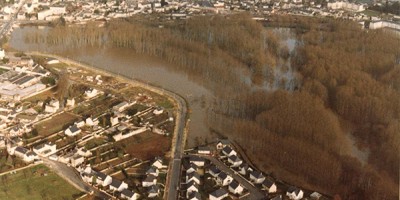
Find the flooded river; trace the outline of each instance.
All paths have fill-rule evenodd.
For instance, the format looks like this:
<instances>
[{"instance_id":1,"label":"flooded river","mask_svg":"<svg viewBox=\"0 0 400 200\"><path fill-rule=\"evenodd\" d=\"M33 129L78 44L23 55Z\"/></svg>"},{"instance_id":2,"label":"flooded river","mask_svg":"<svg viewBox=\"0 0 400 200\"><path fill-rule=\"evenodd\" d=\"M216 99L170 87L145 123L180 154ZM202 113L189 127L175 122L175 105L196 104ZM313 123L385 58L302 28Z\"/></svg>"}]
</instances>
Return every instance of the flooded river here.
<instances>
[{"instance_id":1,"label":"flooded river","mask_svg":"<svg viewBox=\"0 0 400 200\"><path fill-rule=\"evenodd\" d=\"M205 121L207 104L213 97L212 93L202 86L198 84L186 74L171 70L167 63L152 57L135 54L126 49L118 48L92 48L88 47L71 50L68 50L62 46L58 45L49 47L47 44L34 44L25 42L25 35L40 29L36 27L23 27L14 30L9 43L12 48L21 51L38 51L57 54L81 62L91 65L97 68L104 69L127 77L132 78L161 87L179 94L189 101L190 119L189 127L190 133L188 141L189 146L195 145L195 137L204 140L206 137L209 142L216 138L210 133ZM40 31L46 31L46 28Z\"/></svg>"},{"instance_id":2,"label":"flooded river","mask_svg":"<svg viewBox=\"0 0 400 200\"><path fill-rule=\"evenodd\" d=\"M207 107L212 103L215 97L212 91L197 83L194 78L189 76L183 72L174 70L172 66L156 58L140 55L133 53L128 49L118 48L109 48L87 47L72 50L61 45L48 45L44 43L40 44L26 42L26 35L31 34L36 31L44 32L48 31L48 27L42 28L28 26L15 29L9 42L11 47L20 51L38 51L60 55L74 60L88 64L94 67L103 69L118 74L167 89L176 93L184 97L189 103L190 118L189 129L188 147L194 147L197 142L214 141L217 136L212 134L209 130L206 120ZM273 91L277 89L284 89L293 91L298 84L295 78L295 73L290 64L290 59L279 64L273 70L275 79L272 83L266 84L262 88L258 87L252 89L263 89L269 91ZM282 40L286 45L290 53L294 50L296 43L293 35L289 29L275 29L274 32L278 32ZM359 150L355 144L354 138L348 135L348 142L352 144L352 148L348 153L357 158L364 163L368 160L368 153ZM240 75L245 83L250 84L250 78L244 73ZM286 84L279 84L284 80Z\"/></svg>"}]
</instances>

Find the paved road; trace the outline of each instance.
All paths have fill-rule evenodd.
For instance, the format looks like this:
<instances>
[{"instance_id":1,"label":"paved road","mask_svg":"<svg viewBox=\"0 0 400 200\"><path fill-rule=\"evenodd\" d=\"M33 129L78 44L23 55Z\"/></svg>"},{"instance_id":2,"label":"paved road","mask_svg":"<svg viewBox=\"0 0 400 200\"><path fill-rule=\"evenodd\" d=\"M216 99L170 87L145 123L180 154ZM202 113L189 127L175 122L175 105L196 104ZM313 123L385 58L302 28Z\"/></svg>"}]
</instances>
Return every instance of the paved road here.
<instances>
[{"instance_id":1,"label":"paved road","mask_svg":"<svg viewBox=\"0 0 400 200\"><path fill-rule=\"evenodd\" d=\"M72 168L62 163L55 161L42 157L43 163L50 168L58 175L75 187L84 192L89 193L94 190L94 195L102 199L111 199L108 195L93 188L82 180L80 176L77 171L76 171Z\"/></svg>"},{"instance_id":2,"label":"paved road","mask_svg":"<svg viewBox=\"0 0 400 200\"><path fill-rule=\"evenodd\" d=\"M175 132L175 146L173 154L173 160L171 165L170 166L169 170L168 183L167 182L169 189L168 187L167 199L170 200L174 200L178 198L177 196L178 192L177 190L179 185L180 177L181 165L181 161L183 152L184 144L184 129L186 121L186 115L187 111L186 102L180 97L179 96L176 100L179 105L178 106L178 112L180 113L177 118L177 126Z\"/></svg>"},{"instance_id":3,"label":"paved road","mask_svg":"<svg viewBox=\"0 0 400 200\"><path fill-rule=\"evenodd\" d=\"M116 77L125 79L125 80L129 79L131 83L135 84L143 88L168 97L174 99L177 104L178 108L176 119L176 124L174 134L174 140L172 143L172 160L169 169L168 173L165 193L164 197L169 200L176 200L178 196L177 188L179 185L181 166L181 160L183 153L183 149L185 145L185 130L187 109L187 105L185 100L180 96L170 91L134 80L129 77L123 76L118 75L112 72L99 69L84 64L70 59L55 55L38 52L28 52L27 54L31 55L35 55L48 57L52 57L57 59L64 63L78 66L102 73L112 74Z\"/></svg>"},{"instance_id":4,"label":"paved road","mask_svg":"<svg viewBox=\"0 0 400 200\"><path fill-rule=\"evenodd\" d=\"M240 176L236 173L232 169L228 167L222 162L214 157L210 156L203 156L208 159L214 164L221 170L230 175L237 181L247 189L250 193L250 195L246 196L246 199L257 200L264 199L265 197L264 195L259 189L255 187L251 184L245 179Z\"/></svg>"}]
</instances>

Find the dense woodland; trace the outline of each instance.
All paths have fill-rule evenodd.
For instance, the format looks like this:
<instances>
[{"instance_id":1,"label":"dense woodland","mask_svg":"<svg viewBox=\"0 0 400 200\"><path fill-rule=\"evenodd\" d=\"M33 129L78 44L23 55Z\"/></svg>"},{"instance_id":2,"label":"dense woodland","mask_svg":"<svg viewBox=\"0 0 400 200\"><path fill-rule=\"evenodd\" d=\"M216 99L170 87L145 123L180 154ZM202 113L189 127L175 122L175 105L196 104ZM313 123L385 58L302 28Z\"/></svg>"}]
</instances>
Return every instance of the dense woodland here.
<instances>
[{"instance_id":1,"label":"dense woodland","mask_svg":"<svg viewBox=\"0 0 400 200\"><path fill-rule=\"evenodd\" d=\"M50 44L61 44L74 48L85 45L96 46L110 46L130 49L135 53L146 54L161 58L171 63L179 70L191 75L215 93L217 99L208 106L208 122L210 129L234 140L243 147L248 155L260 169L270 173L278 179L285 180L293 184L320 191L342 199L398 199L399 175L400 119L400 42L399 37L383 30L363 30L353 22L324 19L275 16L271 17L271 22L264 24L252 20L248 15L240 15L195 17L189 20L167 23L160 27L157 23L134 20L121 20L109 22L103 27L98 27L94 24L73 28L60 26L50 30L47 35L33 34L26 39L32 42L46 42ZM269 90L259 86L276 78L271 71L284 60L297 70L295 77L300 84L293 92L283 89ZM294 52L289 52L287 48L281 41L281 37L265 26L282 27L291 27L298 41ZM370 152L367 163L363 164L349 150L351 145L346 138L347 134L352 134L357 140L357 146ZM240 77L242 72L249 72L252 84L244 83Z\"/></svg>"}]
</instances>

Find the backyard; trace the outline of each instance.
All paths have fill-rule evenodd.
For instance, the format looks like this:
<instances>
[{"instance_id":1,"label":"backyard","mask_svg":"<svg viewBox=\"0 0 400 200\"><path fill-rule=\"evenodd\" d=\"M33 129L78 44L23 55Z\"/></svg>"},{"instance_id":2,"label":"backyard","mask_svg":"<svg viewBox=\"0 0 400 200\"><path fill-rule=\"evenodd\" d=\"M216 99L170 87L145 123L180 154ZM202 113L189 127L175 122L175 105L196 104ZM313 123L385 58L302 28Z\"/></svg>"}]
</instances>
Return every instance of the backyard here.
<instances>
[{"instance_id":1,"label":"backyard","mask_svg":"<svg viewBox=\"0 0 400 200\"><path fill-rule=\"evenodd\" d=\"M149 132L145 132L131 137L121 141L117 142L117 145L120 145L125 151L127 153L133 156L142 160L148 160L158 156L163 156L170 150L171 142L170 137L164 136Z\"/></svg>"},{"instance_id":2,"label":"backyard","mask_svg":"<svg viewBox=\"0 0 400 200\"><path fill-rule=\"evenodd\" d=\"M74 123L78 118L77 116L66 112L64 112L60 114L55 116L48 120L41 122L35 126L35 128L40 136L47 136L65 129L69 127L67 126Z\"/></svg>"}]
</instances>

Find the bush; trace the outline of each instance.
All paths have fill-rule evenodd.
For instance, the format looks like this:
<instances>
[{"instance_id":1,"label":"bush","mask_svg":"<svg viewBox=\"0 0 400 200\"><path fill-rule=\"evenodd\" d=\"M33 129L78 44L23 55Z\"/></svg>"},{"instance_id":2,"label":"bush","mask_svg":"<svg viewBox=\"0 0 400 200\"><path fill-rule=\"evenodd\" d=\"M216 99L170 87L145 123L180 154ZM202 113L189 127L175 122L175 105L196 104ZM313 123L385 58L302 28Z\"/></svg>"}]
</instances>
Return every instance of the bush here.
<instances>
[{"instance_id":1,"label":"bush","mask_svg":"<svg viewBox=\"0 0 400 200\"><path fill-rule=\"evenodd\" d=\"M45 77L41 78L41 81L43 84L52 86L56 84L56 81L54 77Z\"/></svg>"},{"instance_id":2,"label":"bush","mask_svg":"<svg viewBox=\"0 0 400 200\"><path fill-rule=\"evenodd\" d=\"M21 57L26 56L26 54L22 52L18 52L14 53L14 56L17 57Z\"/></svg>"}]
</instances>

